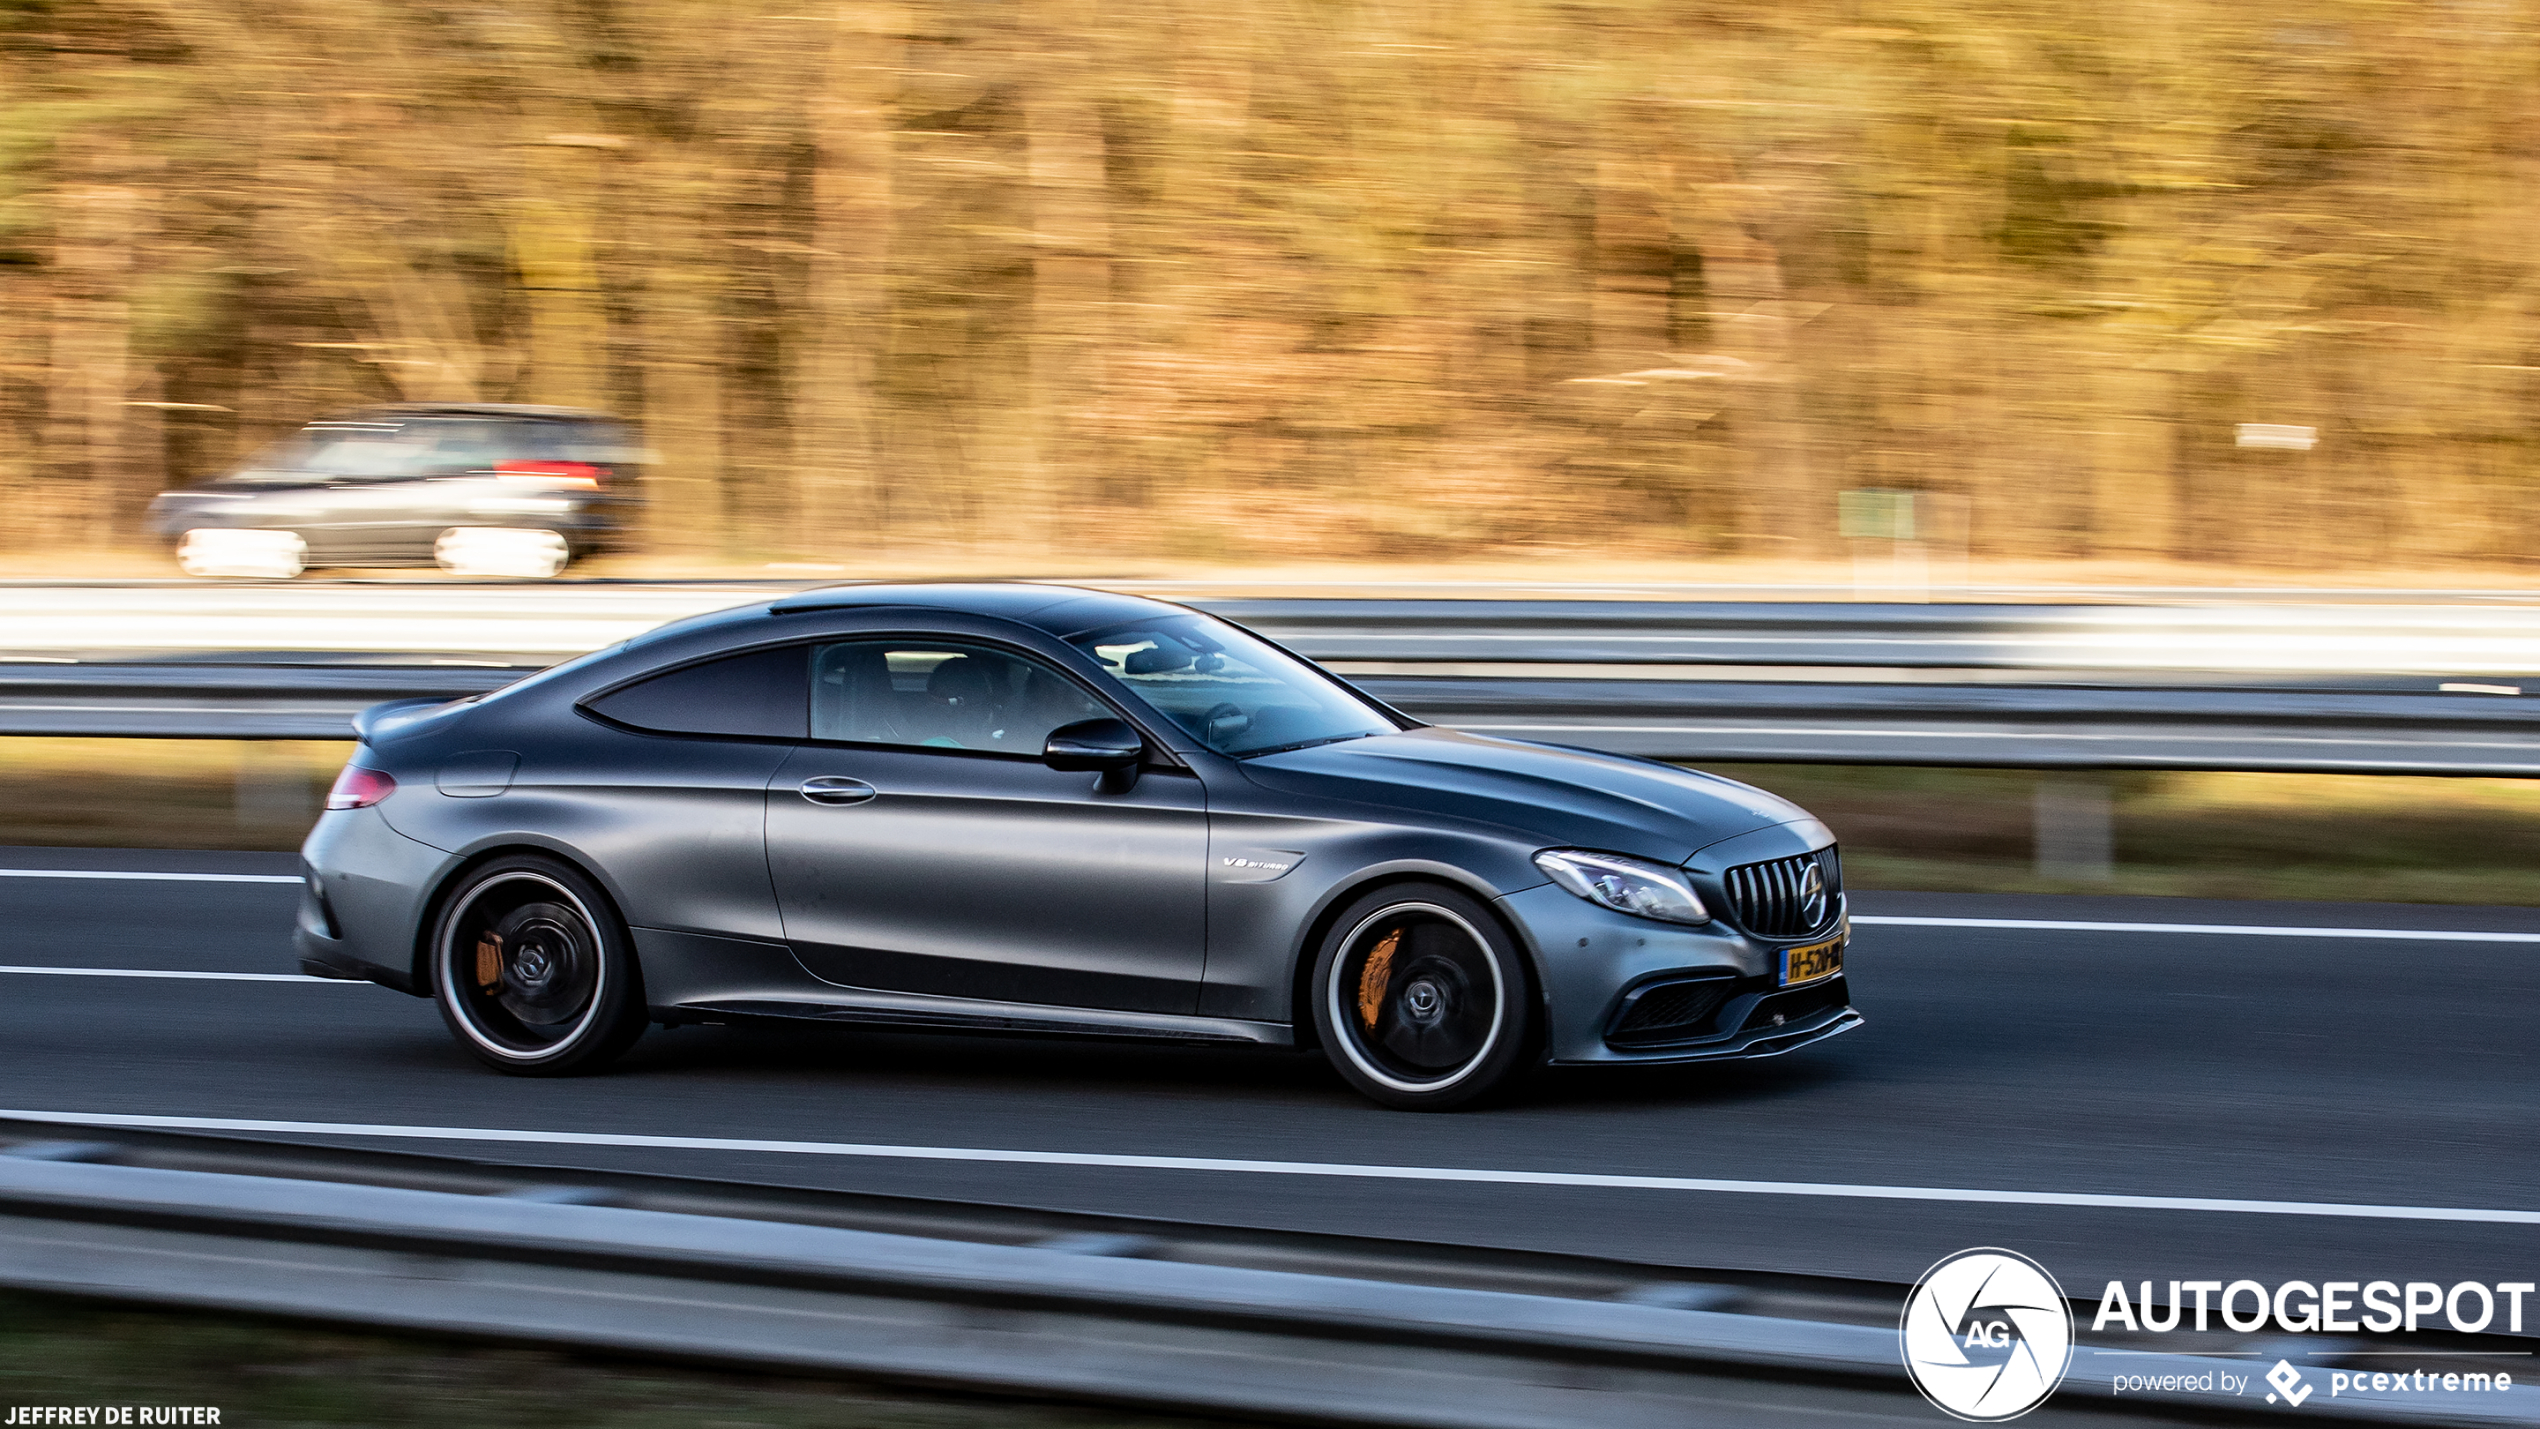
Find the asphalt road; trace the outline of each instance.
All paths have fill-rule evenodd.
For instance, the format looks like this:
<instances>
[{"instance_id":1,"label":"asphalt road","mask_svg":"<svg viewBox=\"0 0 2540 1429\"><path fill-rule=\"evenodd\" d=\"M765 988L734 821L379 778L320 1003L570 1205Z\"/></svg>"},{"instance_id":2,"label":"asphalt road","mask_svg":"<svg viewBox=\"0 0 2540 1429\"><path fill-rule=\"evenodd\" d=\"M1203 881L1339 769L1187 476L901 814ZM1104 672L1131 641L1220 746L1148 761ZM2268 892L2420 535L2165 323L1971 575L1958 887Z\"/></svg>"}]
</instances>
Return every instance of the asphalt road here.
<instances>
[{"instance_id":1,"label":"asphalt road","mask_svg":"<svg viewBox=\"0 0 2540 1429\"><path fill-rule=\"evenodd\" d=\"M1549 1074L1514 1106L1481 1113L1414 1117L1364 1104L1313 1058L757 1027L655 1031L611 1074L569 1081L509 1080L481 1070L450 1041L429 1004L363 985L0 973L0 1106L8 1109L1704 1178L1803 1182L1836 1194L1754 1194L676 1149L363 1141L450 1154L1603 1255L1659 1264L1908 1280L1945 1253L1989 1243L2038 1257L2080 1298L2110 1279L2531 1280L2540 1269L2540 1224L1874 1197L1861 1188L1914 1187L2539 1211L2540 1071L2530 1049L2540 944L1865 925L1856 938L1852 979L1868 1028L1790 1057L1728 1068ZM291 885L0 876L0 965L288 974ZM1863 894L1855 914L2534 932L2534 910ZM290 873L287 856L0 850L0 868Z\"/></svg>"}]
</instances>

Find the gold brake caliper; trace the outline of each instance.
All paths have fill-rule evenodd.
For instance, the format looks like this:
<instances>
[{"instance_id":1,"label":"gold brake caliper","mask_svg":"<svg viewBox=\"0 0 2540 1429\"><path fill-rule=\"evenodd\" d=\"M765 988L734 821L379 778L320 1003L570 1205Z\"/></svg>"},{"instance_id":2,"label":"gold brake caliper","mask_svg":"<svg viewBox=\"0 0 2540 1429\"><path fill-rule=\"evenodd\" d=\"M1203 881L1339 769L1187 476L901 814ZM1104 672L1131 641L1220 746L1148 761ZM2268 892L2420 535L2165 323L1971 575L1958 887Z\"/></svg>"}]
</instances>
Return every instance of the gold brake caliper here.
<instances>
[{"instance_id":1,"label":"gold brake caliper","mask_svg":"<svg viewBox=\"0 0 2540 1429\"><path fill-rule=\"evenodd\" d=\"M1359 983L1357 1003L1362 1021L1367 1030L1374 1031L1389 983L1391 962L1398 947L1401 934L1398 929L1387 933L1370 953L1363 968Z\"/></svg>"},{"instance_id":2,"label":"gold brake caliper","mask_svg":"<svg viewBox=\"0 0 2540 1429\"><path fill-rule=\"evenodd\" d=\"M476 950L476 978L482 990L491 991L499 984L501 977L501 960L503 941L499 934L489 931L480 935Z\"/></svg>"}]
</instances>

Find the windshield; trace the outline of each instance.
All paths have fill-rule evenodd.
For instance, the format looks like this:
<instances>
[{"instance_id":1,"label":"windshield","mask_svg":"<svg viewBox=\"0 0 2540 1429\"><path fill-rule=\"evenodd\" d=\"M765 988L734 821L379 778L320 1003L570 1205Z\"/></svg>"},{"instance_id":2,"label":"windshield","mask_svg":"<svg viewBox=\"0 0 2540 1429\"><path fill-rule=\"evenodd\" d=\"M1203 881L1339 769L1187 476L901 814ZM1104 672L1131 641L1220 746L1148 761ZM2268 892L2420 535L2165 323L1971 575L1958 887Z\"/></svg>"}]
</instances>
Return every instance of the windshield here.
<instances>
[{"instance_id":1,"label":"windshield","mask_svg":"<svg viewBox=\"0 0 2540 1429\"><path fill-rule=\"evenodd\" d=\"M1246 756L1395 731L1398 726L1324 675L1238 629L1200 616L1180 616L1115 628L1076 638L1071 642L1101 662L1108 673L1209 748L1223 755Z\"/></svg>"},{"instance_id":2,"label":"windshield","mask_svg":"<svg viewBox=\"0 0 2540 1429\"><path fill-rule=\"evenodd\" d=\"M570 460L592 462L614 434L593 423L493 418L389 415L375 418L345 418L316 422L258 455L230 480L251 483L305 482L314 478L386 480L493 470L503 461Z\"/></svg>"}]
</instances>

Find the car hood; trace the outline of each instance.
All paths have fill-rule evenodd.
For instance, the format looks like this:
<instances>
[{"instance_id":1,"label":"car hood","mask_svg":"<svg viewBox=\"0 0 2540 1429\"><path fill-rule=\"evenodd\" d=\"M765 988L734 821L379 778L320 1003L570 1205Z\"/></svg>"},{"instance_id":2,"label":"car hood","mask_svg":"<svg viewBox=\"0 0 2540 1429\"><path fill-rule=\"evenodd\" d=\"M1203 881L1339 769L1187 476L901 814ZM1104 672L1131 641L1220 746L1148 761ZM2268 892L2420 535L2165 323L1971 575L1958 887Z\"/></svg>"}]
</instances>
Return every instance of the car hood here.
<instances>
[{"instance_id":1,"label":"car hood","mask_svg":"<svg viewBox=\"0 0 2540 1429\"><path fill-rule=\"evenodd\" d=\"M1596 752L1425 729L1324 745L1245 761L1244 770L1257 784L1284 792L1371 805L1433 819L1485 825L1521 833L1544 845L1598 848L1681 863L1703 847L1763 828L1810 819L1806 811L1767 792L1717 776Z\"/></svg>"}]
</instances>

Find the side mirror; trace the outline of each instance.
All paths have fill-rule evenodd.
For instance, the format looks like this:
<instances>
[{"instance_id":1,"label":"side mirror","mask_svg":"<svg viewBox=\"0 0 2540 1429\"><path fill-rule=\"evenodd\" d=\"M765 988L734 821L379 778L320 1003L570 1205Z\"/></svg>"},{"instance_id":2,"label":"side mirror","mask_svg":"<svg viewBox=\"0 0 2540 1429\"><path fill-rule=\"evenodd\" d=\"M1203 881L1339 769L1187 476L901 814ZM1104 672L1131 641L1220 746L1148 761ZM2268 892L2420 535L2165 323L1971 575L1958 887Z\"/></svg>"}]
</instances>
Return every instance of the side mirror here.
<instances>
[{"instance_id":1,"label":"side mirror","mask_svg":"<svg viewBox=\"0 0 2540 1429\"><path fill-rule=\"evenodd\" d=\"M1077 721L1050 732L1042 756L1047 767L1064 772L1098 771L1104 775L1101 786L1105 792L1122 792L1133 783L1146 749L1143 737L1134 727L1121 719L1104 717Z\"/></svg>"}]
</instances>

